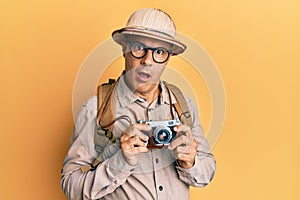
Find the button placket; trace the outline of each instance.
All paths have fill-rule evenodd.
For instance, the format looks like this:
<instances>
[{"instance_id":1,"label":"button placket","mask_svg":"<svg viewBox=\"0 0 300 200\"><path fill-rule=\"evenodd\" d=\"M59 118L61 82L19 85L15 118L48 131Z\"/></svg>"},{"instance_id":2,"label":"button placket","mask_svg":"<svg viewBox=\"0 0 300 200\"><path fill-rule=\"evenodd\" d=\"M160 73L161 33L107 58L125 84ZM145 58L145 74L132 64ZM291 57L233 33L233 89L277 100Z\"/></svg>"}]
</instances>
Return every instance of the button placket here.
<instances>
[{"instance_id":1,"label":"button placket","mask_svg":"<svg viewBox=\"0 0 300 200\"><path fill-rule=\"evenodd\" d=\"M146 110L147 114L147 118L149 122L150 121L152 120L152 116L151 113L152 109L148 107Z\"/></svg>"}]
</instances>

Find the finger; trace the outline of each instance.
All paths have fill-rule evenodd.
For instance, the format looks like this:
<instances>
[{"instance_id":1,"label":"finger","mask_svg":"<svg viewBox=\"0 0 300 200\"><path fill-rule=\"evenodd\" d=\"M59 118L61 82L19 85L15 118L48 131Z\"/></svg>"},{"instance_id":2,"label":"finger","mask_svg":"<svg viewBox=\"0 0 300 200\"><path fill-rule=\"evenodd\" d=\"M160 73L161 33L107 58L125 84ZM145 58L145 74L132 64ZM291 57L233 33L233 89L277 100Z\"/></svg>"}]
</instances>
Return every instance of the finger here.
<instances>
[{"instance_id":1,"label":"finger","mask_svg":"<svg viewBox=\"0 0 300 200\"><path fill-rule=\"evenodd\" d=\"M135 154L144 153L148 152L148 148L146 147L134 147L131 152L131 153Z\"/></svg>"},{"instance_id":2,"label":"finger","mask_svg":"<svg viewBox=\"0 0 300 200\"><path fill-rule=\"evenodd\" d=\"M147 142L147 141L142 140L137 136L131 136L125 133L124 135L122 132L122 135L120 139L121 146L124 145L125 145L125 148L130 148L128 147L127 146L127 145L136 146L146 146Z\"/></svg>"},{"instance_id":3,"label":"finger","mask_svg":"<svg viewBox=\"0 0 300 200\"><path fill-rule=\"evenodd\" d=\"M125 149L127 148L122 149L123 151L127 156L127 157L135 155L140 153L144 153L148 152L148 148L146 147L141 147L127 146L130 148Z\"/></svg>"},{"instance_id":4,"label":"finger","mask_svg":"<svg viewBox=\"0 0 300 200\"><path fill-rule=\"evenodd\" d=\"M129 139L130 137L127 133L123 132L122 133L120 139L120 141L121 143Z\"/></svg>"},{"instance_id":5,"label":"finger","mask_svg":"<svg viewBox=\"0 0 300 200\"><path fill-rule=\"evenodd\" d=\"M125 150L136 147L146 147L146 143L142 141L136 136L135 137L131 137L130 139L126 141L121 144L122 149L126 149Z\"/></svg>"},{"instance_id":6,"label":"finger","mask_svg":"<svg viewBox=\"0 0 300 200\"><path fill-rule=\"evenodd\" d=\"M190 126L185 125L181 124L183 125L179 125L174 128L175 131L177 132L181 132L186 133L184 134L190 138L194 138L194 137L191 130Z\"/></svg>"},{"instance_id":7,"label":"finger","mask_svg":"<svg viewBox=\"0 0 300 200\"><path fill-rule=\"evenodd\" d=\"M189 138L187 136L183 135L182 135L178 137L172 142L171 143L168 148L171 150L172 150L177 147L181 145L189 145Z\"/></svg>"},{"instance_id":8,"label":"finger","mask_svg":"<svg viewBox=\"0 0 300 200\"><path fill-rule=\"evenodd\" d=\"M145 141L148 141L148 136L141 132L143 130L148 131L150 127L150 131L151 129L151 127L149 125L145 124L134 124L130 126L126 131L127 134L132 137L134 136L138 136L140 138Z\"/></svg>"},{"instance_id":9,"label":"finger","mask_svg":"<svg viewBox=\"0 0 300 200\"><path fill-rule=\"evenodd\" d=\"M129 149L124 149L123 151L127 156L131 156L141 153L146 153L148 150L148 148L144 147L132 147Z\"/></svg>"},{"instance_id":10,"label":"finger","mask_svg":"<svg viewBox=\"0 0 300 200\"><path fill-rule=\"evenodd\" d=\"M186 153L187 154L188 154L190 150L189 149L187 146L181 146L183 147L178 146L178 147L173 150L175 151L173 151L175 156L176 156L177 159L178 157L178 155Z\"/></svg>"},{"instance_id":11,"label":"finger","mask_svg":"<svg viewBox=\"0 0 300 200\"><path fill-rule=\"evenodd\" d=\"M146 143L137 136L136 136L128 141L133 144L132 145L132 146L137 147L146 147L147 143Z\"/></svg>"},{"instance_id":12,"label":"finger","mask_svg":"<svg viewBox=\"0 0 300 200\"><path fill-rule=\"evenodd\" d=\"M151 126L150 126L147 124L143 124L135 123L137 124L133 124L133 127L138 129L139 130L150 131L152 129Z\"/></svg>"},{"instance_id":13,"label":"finger","mask_svg":"<svg viewBox=\"0 0 300 200\"><path fill-rule=\"evenodd\" d=\"M134 124L133 127L134 127L136 131L136 135L142 139L142 140L147 142L149 138L147 135L142 132L143 131L149 131L153 129L148 125L146 124Z\"/></svg>"},{"instance_id":14,"label":"finger","mask_svg":"<svg viewBox=\"0 0 300 200\"><path fill-rule=\"evenodd\" d=\"M182 153L183 154L179 153L181 154L177 154L176 156L178 160L186 162L193 162L194 161L194 157L192 155L188 154L186 154Z\"/></svg>"},{"instance_id":15,"label":"finger","mask_svg":"<svg viewBox=\"0 0 300 200\"><path fill-rule=\"evenodd\" d=\"M179 146L174 150L174 154L176 155L181 154L185 154L195 156L197 152L197 150L189 146Z\"/></svg>"}]
</instances>

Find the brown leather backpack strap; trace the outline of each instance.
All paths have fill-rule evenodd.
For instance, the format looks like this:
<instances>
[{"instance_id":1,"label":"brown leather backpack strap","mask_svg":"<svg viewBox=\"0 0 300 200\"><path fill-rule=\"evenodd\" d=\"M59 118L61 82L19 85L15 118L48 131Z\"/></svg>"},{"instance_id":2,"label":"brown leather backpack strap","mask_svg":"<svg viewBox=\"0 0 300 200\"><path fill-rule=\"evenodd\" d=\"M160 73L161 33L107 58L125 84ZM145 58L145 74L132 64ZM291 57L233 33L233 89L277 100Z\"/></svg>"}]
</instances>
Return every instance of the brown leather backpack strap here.
<instances>
[{"instance_id":1,"label":"brown leather backpack strap","mask_svg":"<svg viewBox=\"0 0 300 200\"><path fill-rule=\"evenodd\" d=\"M189 126L192 127L192 119L190 111L187 103L185 99L183 94L180 89L176 86L175 85L164 82L164 83L168 89L172 92L176 100L176 103L174 103L174 106L177 113L181 122L184 124Z\"/></svg>"},{"instance_id":2,"label":"brown leather backpack strap","mask_svg":"<svg viewBox=\"0 0 300 200\"><path fill-rule=\"evenodd\" d=\"M98 164L100 164L103 160L103 155L105 147L111 144L116 142L116 138L112 132L114 120L114 115L113 111L115 103L113 96L114 90L116 83L114 79L109 79L109 82L98 86L97 91L97 114L96 125L95 129L94 136L95 149L98 154L98 156L91 165L85 165L80 168L83 173L96 168Z\"/></svg>"},{"instance_id":3,"label":"brown leather backpack strap","mask_svg":"<svg viewBox=\"0 0 300 200\"><path fill-rule=\"evenodd\" d=\"M112 98L114 91L115 85L116 87L116 82L111 80L113 80L114 79L110 79L109 83L101 84L103 85L98 86L98 95L97 93L98 99L98 106L97 121L97 125L101 126L103 128L108 128L111 132L112 130L112 125L110 124L114 119L114 115L113 111L115 104L115 99Z\"/></svg>"}]
</instances>

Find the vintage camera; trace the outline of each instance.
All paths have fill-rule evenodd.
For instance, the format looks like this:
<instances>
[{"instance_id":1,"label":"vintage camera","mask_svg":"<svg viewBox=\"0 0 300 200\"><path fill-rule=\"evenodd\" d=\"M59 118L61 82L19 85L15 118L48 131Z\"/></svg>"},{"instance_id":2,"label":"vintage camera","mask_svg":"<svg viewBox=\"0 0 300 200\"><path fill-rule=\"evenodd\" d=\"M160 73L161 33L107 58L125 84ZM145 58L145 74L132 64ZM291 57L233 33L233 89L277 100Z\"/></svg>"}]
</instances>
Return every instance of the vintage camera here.
<instances>
[{"instance_id":1,"label":"vintage camera","mask_svg":"<svg viewBox=\"0 0 300 200\"><path fill-rule=\"evenodd\" d=\"M180 122L176 120L158 121L146 121L138 120L138 123L147 124L152 127L152 135L149 135L149 139L147 145L147 147L152 148L162 148L163 146L167 146L173 141L176 136L176 132L173 129L175 126L180 124Z\"/></svg>"}]
</instances>

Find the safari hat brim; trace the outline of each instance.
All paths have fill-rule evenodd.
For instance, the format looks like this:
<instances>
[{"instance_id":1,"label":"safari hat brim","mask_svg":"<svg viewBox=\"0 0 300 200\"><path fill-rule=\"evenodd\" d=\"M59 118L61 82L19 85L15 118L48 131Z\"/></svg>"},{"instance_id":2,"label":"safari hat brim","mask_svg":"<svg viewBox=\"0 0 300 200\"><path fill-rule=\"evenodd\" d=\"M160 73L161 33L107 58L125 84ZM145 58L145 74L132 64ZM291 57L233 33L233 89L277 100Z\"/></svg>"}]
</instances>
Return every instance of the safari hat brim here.
<instances>
[{"instance_id":1,"label":"safari hat brim","mask_svg":"<svg viewBox=\"0 0 300 200\"><path fill-rule=\"evenodd\" d=\"M151 8L145 8L136 11L132 14L128 20L125 28L118 29L112 33L112 37L115 41L121 45L123 44L123 41L126 41L128 35L141 36L162 41L166 42L171 44L171 49L173 56L184 52L186 48L186 45L179 41L176 37L176 28L174 22L170 16L165 12L159 9Z\"/></svg>"},{"instance_id":2,"label":"safari hat brim","mask_svg":"<svg viewBox=\"0 0 300 200\"><path fill-rule=\"evenodd\" d=\"M126 36L131 35L141 36L166 42L171 44L172 45L170 49L171 50L173 55L177 55L183 53L186 49L186 45L174 38L170 35L165 33L165 32L147 28L141 27L124 27L126 28L119 29L115 31L112 33L112 37L114 41L121 45L123 41L126 41Z\"/></svg>"}]
</instances>

